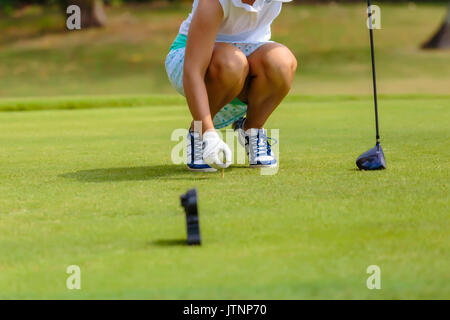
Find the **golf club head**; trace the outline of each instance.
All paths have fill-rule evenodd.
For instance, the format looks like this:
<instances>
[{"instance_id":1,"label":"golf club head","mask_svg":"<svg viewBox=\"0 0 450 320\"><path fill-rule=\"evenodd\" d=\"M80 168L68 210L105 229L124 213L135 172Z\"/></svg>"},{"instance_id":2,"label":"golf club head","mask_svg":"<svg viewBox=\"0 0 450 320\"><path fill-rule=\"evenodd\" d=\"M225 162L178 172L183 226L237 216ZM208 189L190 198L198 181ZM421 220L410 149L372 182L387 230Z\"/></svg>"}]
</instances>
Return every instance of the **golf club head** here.
<instances>
[{"instance_id":1,"label":"golf club head","mask_svg":"<svg viewBox=\"0 0 450 320\"><path fill-rule=\"evenodd\" d=\"M379 170L386 169L386 163L383 151L380 144L378 144L374 147L361 155L357 158L356 163L357 167L361 170Z\"/></svg>"}]
</instances>

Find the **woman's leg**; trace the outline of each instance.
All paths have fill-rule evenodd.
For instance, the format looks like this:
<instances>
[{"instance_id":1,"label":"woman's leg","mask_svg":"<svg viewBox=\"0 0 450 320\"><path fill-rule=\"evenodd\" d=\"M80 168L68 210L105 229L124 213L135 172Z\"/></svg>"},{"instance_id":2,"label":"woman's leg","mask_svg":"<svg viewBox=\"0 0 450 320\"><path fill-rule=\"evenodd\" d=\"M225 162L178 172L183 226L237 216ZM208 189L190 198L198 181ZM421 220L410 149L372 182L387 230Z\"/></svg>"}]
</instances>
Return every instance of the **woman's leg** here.
<instances>
[{"instance_id":1,"label":"woman's leg","mask_svg":"<svg viewBox=\"0 0 450 320\"><path fill-rule=\"evenodd\" d=\"M297 60L291 51L286 47L277 43L269 43L260 47L248 57L248 61L250 69L246 85L239 97L242 101L247 102L248 106L246 120L244 124L244 129L255 128L262 128L270 115L273 111L281 102L290 90L297 66Z\"/></svg>"},{"instance_id":2,"label":"woman's leg","mask_svg":"<svg viewBox=\"0 0 450 320\"><path fill-rule=\"evenodd\" d=\"M214 117L220 109L233 100L234 100L243 89L247 77L249 72L249 65L246 56L238 49L231 44L218 42L215 46L209 67L208 68L205 80L206 84L212 117Z\"/></svg>"},{"instance_id":3,"label":"woman's leg","mask_svg":"<svg viewBox=\"0 0 450 320\"><path fill-rule=\"evenodd\" d=\"M226 105L237 97L237 96L243 89L249 73L249 65L246 56L237 48L231 44L218 42L215 45L210 64L206 73L205 80L208 96L211 114L212 118ZM194 125L192 121L191 129L194 129Z\"/></svg>"}]
</instances>

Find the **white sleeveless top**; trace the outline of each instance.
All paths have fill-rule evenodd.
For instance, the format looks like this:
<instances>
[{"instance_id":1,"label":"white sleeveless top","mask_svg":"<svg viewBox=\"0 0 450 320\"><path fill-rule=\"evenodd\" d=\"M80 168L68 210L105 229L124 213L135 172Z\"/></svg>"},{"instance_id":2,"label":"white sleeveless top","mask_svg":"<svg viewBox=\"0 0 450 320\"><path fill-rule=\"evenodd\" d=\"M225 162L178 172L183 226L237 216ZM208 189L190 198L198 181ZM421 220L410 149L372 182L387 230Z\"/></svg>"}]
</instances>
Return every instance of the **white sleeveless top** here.
<instances>
[{"instance_id":1,"label":"white sleeveless top","mask_svg":"<svg viewBox=\"0 0 450 320\"><path fill-rule=\"evenodd\" d=\"M253 43L270 41L271 35L271 25L273 21L280 13L282 6L282 2L289 2L293 0L255 0L253 5L243 3L242 0L218 0L222 7L224 15L216 40L218 42L234 42ZM179 33L187 35L193 15L198 6L198 0L194 0L192 11L187 18L181 25Z\"/></svg>"}]
</instances>

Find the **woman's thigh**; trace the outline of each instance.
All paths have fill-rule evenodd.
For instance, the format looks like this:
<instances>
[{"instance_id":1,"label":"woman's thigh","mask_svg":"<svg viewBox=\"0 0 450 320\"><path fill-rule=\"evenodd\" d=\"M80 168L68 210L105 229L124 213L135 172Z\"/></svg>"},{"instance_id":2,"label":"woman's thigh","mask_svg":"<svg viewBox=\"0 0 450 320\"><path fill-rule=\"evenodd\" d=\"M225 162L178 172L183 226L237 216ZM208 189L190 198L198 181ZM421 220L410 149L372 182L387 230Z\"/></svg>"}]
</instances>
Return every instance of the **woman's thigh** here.
<instances>
[{"instance_id":1,"label":"woman's thigh","mask_svg":"<svg viewBox=\"0 0 450 320\"><path fill-rule=\"evenodd\" d=\"M239 82L244 82L249 72L249 65L246 56L236 47L229 43L217 42L214 47L209 66L207 71L206 78L207 82L214 82L222 86L222 90L226 90L229 85L235 86L237 80Z\"/></svg>"},{"instance_id":2,"label":"woman's thigh","mask_svg":"<svg viewBox=\"0 0 450 320\"><path fill-rule=\"evenodd\" d=\"M231 44L227 43L217 42L214 47L210 63L209 63L205 79L210 84L219 86L222 90L226 90L226 86L231 85L229 84L235 85L237 80L244 82L248 74L249 67L247 59L243 53L237 48ZM180 94L185 95L183 87L183 72L185 60L185 48L180 48L171 51L167 56L165 64L167 74L170 81L173 86Z\"/></svg>"},{"instance_id":3,"label":"woman's thigh","mask_svg":"<svg viewBox=\"0 0 450 320\"><path fill-rule=\"evenodd\" d=\"M205 80L211 113L213 117L223 108L229 103L234 100L243 89L249 70L248 62L246 57L239 49L228 43L216 43L206 75Z\"/></svg>"},{"instance_id":4,"label":"woman's thigh","mask_svg":"<svg viewBox=\"0 0 450 320\"><path fill-rule=\"evenodd\" d=\"M252 81L257 77L264 78L268 81L267 86L276 90L278 86L273 86L274 82L277 82L281 85L291 85L297 66L297 61L295 56L285 45L273 42L265 44L252 53L248 58L249 68L249 73L244 87L242 91L239 95L240 100L248 103L249 93ZM260 94L270 94L270 91L265 90Z\"/></svg>"}]
</instances>

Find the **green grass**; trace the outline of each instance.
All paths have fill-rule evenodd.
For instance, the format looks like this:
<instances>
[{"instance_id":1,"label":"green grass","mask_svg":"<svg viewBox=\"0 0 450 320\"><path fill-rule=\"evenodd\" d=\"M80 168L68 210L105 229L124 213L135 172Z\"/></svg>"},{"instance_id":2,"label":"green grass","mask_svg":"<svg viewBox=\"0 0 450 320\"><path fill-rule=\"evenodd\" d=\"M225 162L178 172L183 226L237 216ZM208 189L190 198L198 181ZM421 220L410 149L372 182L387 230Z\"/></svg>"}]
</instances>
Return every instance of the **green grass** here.
<instances>
[{"instance_id":1,"label":"green grass","mask_svg":"<svg viewBox=\"0 0 450 320\"><path fill-rule=\"evenodd\" d=\"M0 111L21 111L44 110L84 109L98 108L125 107L132 107L154 105L170 105L183 103L186 100L180 95L143 95L139 96L123 95L121 96L109 95L103 96L88 96L66 97L61 97L25 98L10 98L0 99Z\"/></svg>"},{"instance_id":2,"label":"green grass","mask_svg":"<svg viewBox=\"0 0 450 320\"><path fill-rule=\"evenodd\" d=\"M156 106L161 106L179 104L185 103L185 98L180 95L106 95L102 96L50 97L35 98L0 98L0 112L15 111L57 110L76 109L110 108L113 107L119 108L126 107ZM308 102L357 101L370 99L370 95L340 95L336 96L328 95L289 95L283 100L289 102ZM405 99L440 100L450 98L450 95L440 94L405 94L401 95L383 94L379 98L394 99Z\"/></svg>"},{"instance_id":3,"label":"green grass","mask_svg":"<svg viewBox=\"0 0 450 320\"><path fill-rule=\"evenodd\" d=\"M176 7L128 6L108 8L108 26L104 28L71 32L64 30L64 20L59 10L34 8L14 17L0 17L0 61L5 62L0 64L0 97L15 97L123 94L161 94L174 93L167 79L163 63L169 47L176 35L180 24L190 11L190 3ZM365 3L355 4L312 6L287 4L273 26L273 39L287 45L297 56L300 65L293 87L293 93L310 95L323 94L370 94L370 59L368 33L365 23ZM446 5L427 5L389 4L379 3L382 9L382 29L375 32L376 53L380 92L392 94L407 93L448 93L450 78L449 51L420 51L420 46L438 27L446 12Z\"/></svg>"},{"instance_id":4,"label":"green grass","mask_svg":"<svg viewBox=\"0 0 450 320\"><path fill-rule=\"evenodd\" d=\"M159 95L152 104L152 97L146 97L148 105L137 108L109 108L59 111L1 112L0 141L0 298L276 298L369 298L449 298L450 243L448 205L450 100L448 96L386 96L381 99L381 123L388 170L377 172L355 171L354 158L373 145L372 102L369 97L336 96L311 98L293 96L281 105L266 127L280 129L280 170L276 176L261 176L258 171L239 166L226 170L224 180L220 174L194 174L170 162L170 150L176 144L169 139L173 129L186 127L189 117L186 106L179 102L161 104ZM198 187L203 247L182 246L179 241L185 238L185 223L178 196L191 187ZM65 289L67 265L80 265L82 274L82 288L79 292ZM381 290L368 290L366 268L373 264L381 266Z\"/></svg>"},{"instance_id":5,"label":"green grass","mask_svg":"<svg viewBox=\"0 0 450 320\"><path fill-rule=\"evenodd\" d=\"M374 144L369 47L364 4L328 5L287 5L273 26L273 39L287 45L297 55L300 66L290 95L269 120L267 127L280 129L280 170L275 176L264 176L239 164L225 171L225 175L189 173L183 166L171 164L172 130L188 126L189 113L183 98L175 95L165 75L163 63L171 42L191 6L187 4L170 7L160 4L107 8L108 27L74 32L64 31L64 19L58 10L32 6L0 18L0 109L0 132L0 298L207 298L240 299L360 298L375 299L450 298L450 239L448 210L450 77L449 51L422 51L418 47L434 32L445 14L445 5L382 4L382 30L375 31L383 142L389 169L381 172L361 172L355 169L354 158ZM199 189L203 246L194 248L181 245L185 236L185 223L178 196L192 186ZM75 264L82 268L82 291L66 290L66 267ZM366 289L367 266L380 265L382 290Z\"/></svg>"}]
</instances>

